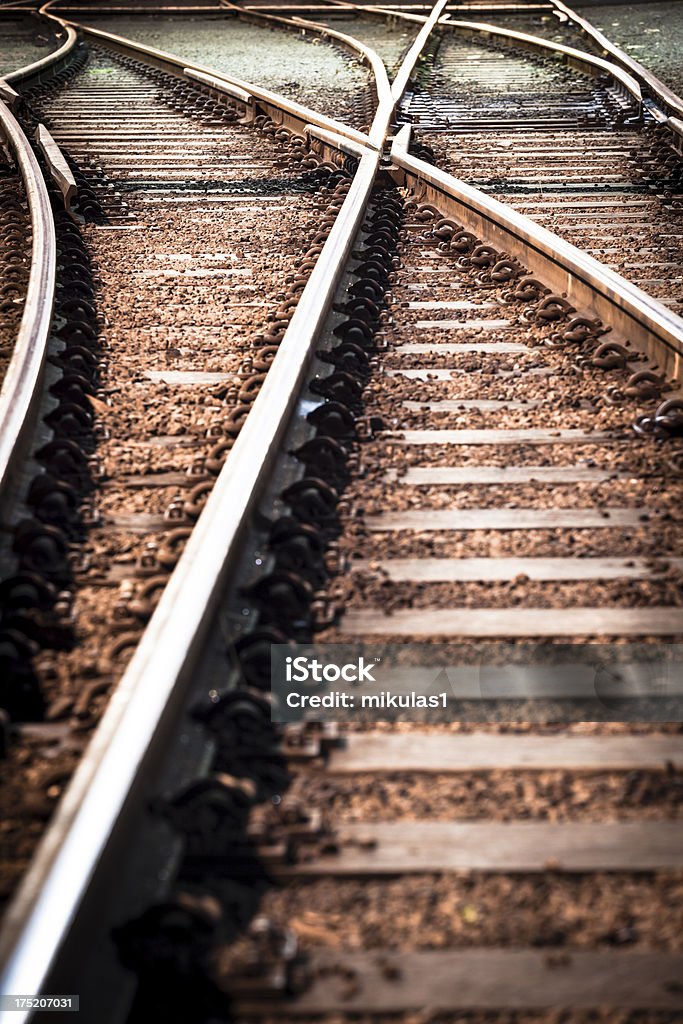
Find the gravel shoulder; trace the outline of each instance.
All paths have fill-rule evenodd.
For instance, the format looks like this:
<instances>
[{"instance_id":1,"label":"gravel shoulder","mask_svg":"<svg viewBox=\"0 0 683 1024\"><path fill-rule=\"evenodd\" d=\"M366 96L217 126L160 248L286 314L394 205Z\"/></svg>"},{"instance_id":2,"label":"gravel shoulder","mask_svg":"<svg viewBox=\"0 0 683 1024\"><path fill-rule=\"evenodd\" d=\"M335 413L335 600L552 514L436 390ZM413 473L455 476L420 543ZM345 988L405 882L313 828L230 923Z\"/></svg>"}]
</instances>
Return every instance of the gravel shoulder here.
<instances>
[{"instance_id":1,"label":"gravel shoulder","mask_svg":"<svg viewBox=\"0 0 683 1024\"><path fill-rule=\"evenodd\" d=\"M122 15L99 17L88 15L88 25L159 48L269 89L342 121L360 126L356 100L361 93L370 98L372 85L371 74L355 60L352 54L314 35L303 37L284 29L256 25L223 16L197 16L177 18L170 16Z\"/></svg>"},{"instance_id":2,"label":"gravel shoulder","mask_svg":"<svg viewBox=\"0 0 683 1024\"><path fill-rule=\"evenodd\" d=\"M7 17L0 13L0 76L5 75L25 65L41 59L57 47L55 39L36 18L24 17Z\"/></svg>"},{"instance_id":3,"label":"gravel shoulder","mask_svg":"<svg viewBox=\"0 0 683 1024\"><path fill-rule=\"evenodd\" d=\"M654 73L679 95L683 94L683 60L681 55L683 40L683 3L643 3L588 6L579 9L581 14L612 41Z\"/></svg>"}]
</instances>

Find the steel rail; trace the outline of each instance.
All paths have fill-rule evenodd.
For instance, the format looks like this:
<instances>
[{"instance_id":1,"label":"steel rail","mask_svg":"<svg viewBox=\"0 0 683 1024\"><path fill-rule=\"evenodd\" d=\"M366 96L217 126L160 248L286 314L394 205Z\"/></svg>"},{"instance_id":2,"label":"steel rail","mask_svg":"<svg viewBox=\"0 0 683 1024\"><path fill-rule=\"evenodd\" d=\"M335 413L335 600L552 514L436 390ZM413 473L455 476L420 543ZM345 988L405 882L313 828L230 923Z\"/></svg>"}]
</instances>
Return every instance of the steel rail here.
<instances>
[{"instance_id":1,"label":"steel rail","mask_svg":"<svg viewBox=\"0 0 683 1024\"><path fill-rule=\"evenodd\" d=\"M637 101L639 116L642 112L642 91L636 76L630 74L616 62L612 63L585 51L552 42L541 37L502 28L485 23L464 21L453 19L450 13L440 18L440 25L454 29L468 30L474 34L497 36L533 49L549 50L563 57L570 65L594 75L607 73L627 92ZM380 6L347 2L340 0L329 0L330 3L372 15L379 15L387 19L400 19L413 22L423 23L428 20L427 16L406 11L399 11Z\"/></svg>"},{"instance_id":2,"label":"steel rail","mask_svg":"<svg viewBox=\"0 0 683 1024\"><path fill-rule=\"evenodd\" d=\"M352 37L330 29L326 26L294 15L291 20L294 25L317 32L323 36L335 39L341 42L351 43L353 47L363 54L373 71L377 101L377 109L368 133L371 144L376 147L381 149L384 143L389 118L393 112L393 105L391 101L391 93L389 81L384 63L374 50Z\"/></svg>"},{"instance_id":3,"label":"steel rail","mask_svg":"<svg viewBox=\"0 0 683 1024\"><path fill-rule=\"evenodd\" d=\"M427 20L428 15L414 13L410 11L390 8L379 5L365 4L361 4L353 2L342 2L342 0L329 0L330 3L336 6L341 6L352 9L359 12L370 14L376 14L388 19L401 20L423 23Z\"/></svg>"},{"instance_id":4,"label":"steel rail","mask_svg":"<svg viewBox=\"0 0 683 1024\"><path fill-rule=\"evenodd\" d=\"M218 86L221 82L247 93L272 111L289 118L300 125L313 124L334 134L348 138L362 145L371 145L367 135L292 100L256 85L218 71L212 68L183 59L165 51L76 22L65 22L50 10L56 0L50 0L40 9L40 13L75 28L85 36L98 40L116 51L129 55L137 53L150 63L192 81L188 71L195 72L215 81Z\"/></svg>"},{"instance_id":5,"label":"steel rail","mask_svg":"<svg viewBox=\"0 0 683 1024\"><path fill-rule=\"evenodd\" d=\"M66 39L58 48L39 60L16 70L4 76L5 80L14 86L24 83L36 78L39 80L46 71L50 75L54 73L54 65L68 59L77 42L77 32L60 19L54 18L59 22L66 34Z\"/></svg>"},{"instance_id":6,"label":"steel rail","mask_svg":"<svg viewBox=\"0 0 683 1024\"><path fill-rule=\"evenodd\" d=\"M404 174L415 190L424 192L425 201L432 202L482 238L521 259L532 273L539 275L558 292L565 292L578 308L589 309L641 350L647 352L671 377L680 377L683 366L683 319L642 290L567 241L557 236L534 221L476 188L429 164L408 154L411 125L405 125L394 139L391 153L393 166Z\"/></svg>"},{"instance_id":7,"label":"steel rail","mask_svg":"<svg viewBox=\"0 0 683 1024\"><path fill-rule=\"evenodd\" d=\"M0 99L0 130L15 158L25 189L30 216L32 237L31 248L31 262L24 307L12 355L0 392L0 509L4 521L9 490L16 482L34 424L42 394L42 384L55 290L56 270L56 240L54 223L47 188L35 155L18 122L5 102Z\"/></svg>"},{"instance_id":8,"label":"steel rail","mask_svg":"<svg viewBox=\"0 0 683 1024\"><path fill-rule=\"evenodd\" d=\"M683 118L683 100L650 71L612 42L586 19L582 17L560 0L550 0L553 6L573 22L606 53L613 62L623 67L646 87L660 103L677 118Z\"/></svg>"},{"instance_id":9,"label":"steel rail","mask_svg":"<svg viewBox=\"0 0 683 1024\"><path fill-rule=\"evenodd\" d=\"M438 0L415 39L395 77L392 83L391 89L394 106L399 103L408 85L416 64L435 26L439 20L449 0Z\"/></svg>"},{"instance_id":10,"label":"steel rail","mask_svg":"<svg viewBox=\"0 0 683 1024\"><path fill-rule=\"evenodd\" d=\"M372 144L378 147L383 145L397 103L403 94L426 41L450 0L438 0L428 17L418 19L422 27L403 61L394 81L390 84L384 64L376 53L353 38L330 30L327 26L298 17L285 18L248 11L250 16L292 25L311 27L325 35L352 42L372 55L372 65L375 75L378 97L378 107L369 132L369 137ZM243 9L228 0L222 0L222 6L245 14ZM351 8L355 6L344 2L340 7Z\"/></svg>"}]
</instances>

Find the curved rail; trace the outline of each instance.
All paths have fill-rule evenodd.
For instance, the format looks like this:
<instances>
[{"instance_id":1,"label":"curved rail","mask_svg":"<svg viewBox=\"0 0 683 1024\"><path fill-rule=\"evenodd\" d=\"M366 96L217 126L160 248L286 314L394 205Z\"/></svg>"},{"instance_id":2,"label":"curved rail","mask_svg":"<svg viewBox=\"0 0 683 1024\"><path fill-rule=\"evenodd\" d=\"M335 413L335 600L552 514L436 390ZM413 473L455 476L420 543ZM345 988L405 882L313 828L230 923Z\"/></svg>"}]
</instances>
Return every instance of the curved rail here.
<instances>
[{"instance_id":1,"label":"curved rail","mask_svg":"<svg viewBox=\"0 0 683 1024\"><path fill-rule=\"evenodd\" d=\"M42 392L42 381L54 298L56 271L56 241L54 224L47 189L35 155L20 126L6 104L0 99L0 130L14 155L24 184L30 213L32 237L31 265L24 308L12 356L0 392L0 503L4 502L8 488L14 481L34 422Z\"/></svg>"},{"instance_id":2,"label":"curved rail","mask_svg":"<svg viewBox=\"0 0 683 1024\"><path fill-rule=\"evenodd\" d=\"M257 20L272 21L296 27L306 27L350 45L354 49L364 54L374 71L378 105L369 133L371 145L381 148L384 143L391 119L395 111L396 104L400 99L429 34L447 6L448 0L438 0L429 16L416 19L424 25L403 61L395 80L390 84L384 64L376 52L352 37L335 31L324 25L296 16L286 18L254 11L247 11L229 0L221 0L222 7L233 10L250 19ZM342 7L354 9L355 5L343 3ZM340 3L335 3L335 7L339 7ZM396 85L400 77L402 82Z\"/></svg>"},{"instance_id":3,"label":"curved rail","mask_svg":"<svg viewBox=\"0 0 683 1024\"><path fill-rule=\"evenodd\" d=\"M554 7L573 22L607 54L613 62L623 67L643 84L663 106L677 118L683 118L683 100L650 71L612 42L586 19L582 17L560 0L550 0Z\"/></svg>"},{"instance_id":4,"label":"curved rail","mask_svg":"<svg viewBox=\"0 0 683 1024\"><path fill-rule=\"evenodd\" d=\"M378 103L376 112L369 130L369 138L372 145L378 148L382 147L386 131L385 114L392 110L390 85L384 63L375 51L349 36L330 29L327 26L296 16L290 20L304 29L319 32L322 36L350 43L364 55L373 72Z\"/></svg>"},{"instance_id":5,"label":"curved rail","mask_svg":"<svg viewBox=\"0 0 683 1024\"><path fill-rule=\"evenodd\" d=\"M211 494L155 612L80 765L4 921L0 958L3 964L0 991L38 993L62 944L81 908L107 841L136 793L135 784L148 759L154 757L160 723L177 703L219 598L223 582L240 550L242 528L269 476L269 469L278 451L278 442L294 411L301 383L361 222L379 165L380 155L365 136L288 100L151 48L86 28L85 33L185 74L185 68L246 91L300 120L326 144L335 144L343 153L351 147L360 161L353 183L312 273L252 411ZM12 1020L18 1024L28 1015L14 1012ZM264 452L262 462L254 459L254 450Z\"/></svg>"},{"instance_id":6,"label":"curved rail","mask_svg":"<svg viewBox=\"0 0 683 1024\"><path fill-rule=\"evenodd\" d=\"M399 103L408 85L418 59L430 35L447 5L448 0L440 0L435 6L416 37L392 83L391 90L394 107Z\"/></svg>"},{"instance_id":7,"label":"curved rail","mask_svg":"<svg viewBox=\"0 0 683 1024\"><path fill-rule=\"evenodd\" d=\"M221 8L235 13L240 17L250 20L279 24L305 31L311 31L325 38L335 39L353 52L359 55L372 69L377 97L377 110L368 134L371 144L377 148L381 147L385 135L381 128L384 112L391 103L391 91L385 67L380 57L374 50L355 38L339 32L327 26L298 16L286 17L258 12L247 11L229 0L222 0Z\"/></svg>"},{"instance_id":8,"label":"curved rail","mask_svg":"<svg viewBox=\"0 0 683 1024\"><path fill-rule=\"evenodd\" d=\"M584 51L553 42L542 38L484 23L454 20L449 16L441 23L445 26L474 35L504 40L536 50L544 50L562 57L568 64L590 75L609 74L623 90L631 95L637 103L639 115L642 109L642 95L640 86L636 79L618 66Z\"/></svg>"},{"instance_id":9,"label":"curved rail","mask_svg":"<svg viewBox=\"0 0 683 1024\"><path fill-rule=\"evenodd\" d=\"M5 961L0 990L8 992L38 992L95 873L100 856L119 817L127 810L134 783L153 754L160 722L177 703L215 611L226 577L239 554L244 525L270 475L280 440L295 409L304 377L316 346L319 329L327 313L364 214L379 163L379 152L365 150L348 194L310 278L260 392L153 615L82 762L70 784L53 823L21 887L7 920L5 947L0 952ZM254 451L262 452L262 462L254 458Z\"/></svg>"},{"instance_id":10,"label":"curved rail","mask_svg":"<svg viewBox=\"0 0 683 1024\"><path fill-rule=\"evenodd\" d=\"M40 80L41 76L46 72L53 74L55 70L55 65L64 63L70 56L77 42L77 32L60 19L54 18L66 33L66 39L58 48L39 60L14 71L4 77L6 81L14 86L36 79Z\"/></svg>"}]
</instances>

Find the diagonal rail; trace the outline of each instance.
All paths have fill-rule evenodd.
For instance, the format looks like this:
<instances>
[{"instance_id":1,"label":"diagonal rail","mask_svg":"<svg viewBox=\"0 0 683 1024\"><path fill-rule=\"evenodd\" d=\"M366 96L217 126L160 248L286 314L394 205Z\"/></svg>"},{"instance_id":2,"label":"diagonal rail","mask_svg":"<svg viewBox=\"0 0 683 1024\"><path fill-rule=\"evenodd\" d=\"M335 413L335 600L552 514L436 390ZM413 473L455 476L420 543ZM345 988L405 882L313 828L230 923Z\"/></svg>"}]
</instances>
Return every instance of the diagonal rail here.
<instances>
[{"instance_id":1,"label":"diagonal rail","mask_svg":"<svg viewBox=\"0 0 683 1024\"><path fill-rule=\"evenodd\" d=\"M392 144L392 160L395 167L405 172L416 186L427 191L428 200L441 203L469 229L507 250L511 247L525 262L531 272L540 274L560 292L566 291L571 300L586 308L593 308L598 316L651 355L671 376L680 376L683 365L683 319L666 306L611 269L534 221L471 185L409 154L410 125L404 125Z\"/></svg>"},{"instance_id":2,"label":"diagonal rail","mask_svg":"<svg viewBox=\"0 0 683 1024\"><path fill-rule=\"evenodd\" d=\"M683 99L675 93L648 69L612 42L589 22L561 0L549 0L556 10L567 17L574 23L590 38L594 41L613 63L620 65L630 74L641 82L653 95L660 102L677 118L683 118Z\"/></svg>"}]
</instances>

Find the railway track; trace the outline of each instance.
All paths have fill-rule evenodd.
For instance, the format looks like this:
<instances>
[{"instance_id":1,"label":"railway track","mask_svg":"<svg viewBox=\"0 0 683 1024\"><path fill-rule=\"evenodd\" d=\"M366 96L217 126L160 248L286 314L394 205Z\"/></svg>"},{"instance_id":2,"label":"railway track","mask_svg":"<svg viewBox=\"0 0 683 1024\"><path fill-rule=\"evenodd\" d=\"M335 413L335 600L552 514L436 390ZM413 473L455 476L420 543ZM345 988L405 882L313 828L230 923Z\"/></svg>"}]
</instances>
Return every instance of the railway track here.
<instances>
[{"instance_id":1,"label":"railway track","mask_svg":"<svg viewBox=\"0 0 683 1024\"><path fill-rule=\"evenodd\" d=\"M14 719L44 718L50 723L42 746L40 729L26 728L26 742L13 749L15 784L5 789L6 815L24 849L19 868L32 847L22 838L25 808L15 806L28 778L35 778L45 814L73 769L177 559L272 359L287 308L296 304L298 291L281 283L304 258L330 211L325 195L337 186L329 167L318 173L319 159L283 150L286 134L275 140L235 124L235 114L200 90L100 53L93 53L86 69L53 98L34 98L33 111L82 173L78 209L88 220L82 245L74 233L70 271L60 275L61 309L67 321L57 333L67 352L64 380L53 387L66 409L47 418L68 447L76 443L88 465L57 470L29 492L28 521L61 531L60 540L73 565L43 565L31 549L22 553L18 568L39 573L63 594L53 630L62 642L47 642L32 664L36 679L5 704ZM81 720L75 741L70 727L59 722ZM277 243L270 236L275 218L278 222ZM55 755L45 761L45 741ZM259 222L264 209L271 226Z\"/></svg>"},{"instance_id":2,"label":"railway track","mask_svg":"<svg viewBox=\"0 0 683 1024\"><path fill-rule=\"evenodd\" d=\"M378 107L367 136L317 117L271 95L88 29L103 48L56 98L28 97L77 169L101 307L104 372L121 394L143 383L145 402L128 401L110 438L100 436L113 486L89 525L105 556L93 566L114 600L92 626L90 660L114 617L129 636L108 669L121 680L4 922L4 990L79 992L84 1019L231 1019L400 1014L563 1010L577 1017L599 1005L610 1022L641 1012L680 1013L680 946L673 925L680 906L680 726L680 683L675 666L683 623L680 601L680 317L516 210L410 155L408 126L381 152L392 117L443 7L435 8L388 91L377 78ZM275 321L240 319L236 360L207 371L201 352L176 340L177 311L163 327L183 378L167 379L156 408L187 394L173 446L204 433L206 408L221 402L221 450L198 449L218 477L175 502L180 466L138 451L133 461L119 438L137 417L161 431L146 374L156 372L130 344L176 297L202 308L210 287L185 280L217 269L200 261L207 236L231 251L250 202L259 208L274 179L297 195L296 215L319 232L271 269ZM423 720L375 730L370 713L339 731L319 713L289 716L282 690L269 702L271 644L406 644L406 640L452 644L441 683L463 724ZM165 532L156 502L170 500L182 532L174 558L166 559L169 535L132 533L118 552L116 512L126 482L148 488L152 469L162 486L140 491L139 524ZM147 295L139 323L127 321L124 270L138 251L160 255L151 227L188 270L154 264L134 293ZM566 673L567 652L557 641L610 646L617 665L600 676ZM129 148L151 102L160 151L171 132L184 143L178 166ZM400 667L390 681L398 692L432 692L434 669ZM248 417L224 391L226 375L244 385L259 375ZM280 152L259 105L298 130ZM271 332L263 369L244 363L255 346L248 329ZM214 165L192 160L188 119L202 145L215 138ZM310 155L330 165L298 193L293 184ZM241 182L235 150L248 135L248 161L262 161ZM247 198L231 221L227 167ZM483 640L507 644L501 654L482 671ZM278 292L284 268L290 267L299 303ZM105 425L115 403L100 389L94 408ZM220 373L208 396L188 374ZM606 121L627 107L605 88ZM101 711L98 679L80 698ZM114 91L113 119L103 126L98 111ZM264 139L231 122L255 117Z\"/></svg>"}]
</instances>

